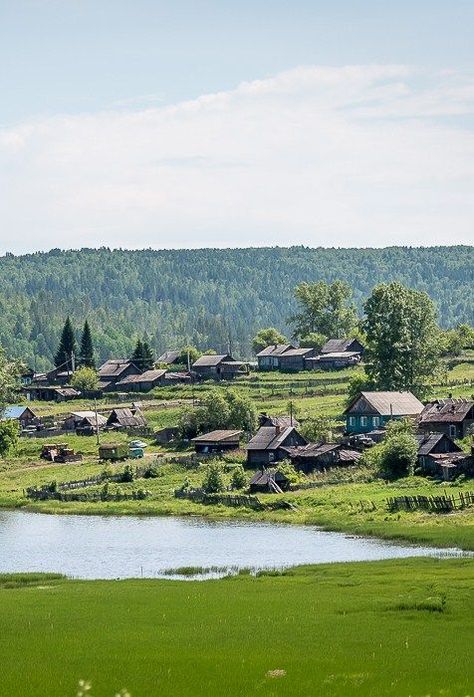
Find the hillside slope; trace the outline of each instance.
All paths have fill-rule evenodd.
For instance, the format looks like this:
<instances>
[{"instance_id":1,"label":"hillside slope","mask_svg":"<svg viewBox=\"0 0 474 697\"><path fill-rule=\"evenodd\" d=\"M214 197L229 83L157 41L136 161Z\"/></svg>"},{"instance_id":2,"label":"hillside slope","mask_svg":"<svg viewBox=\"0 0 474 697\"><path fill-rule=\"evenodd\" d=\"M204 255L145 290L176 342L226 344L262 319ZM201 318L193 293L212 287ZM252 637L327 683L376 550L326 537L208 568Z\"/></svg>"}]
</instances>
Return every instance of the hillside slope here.
<instances>
[{"instance_id":1,"label":"hillside slope","mask_svg":"<svg viewBox=\"0 0 474 697\"><path fill-rule=\"evenodd\" d=\"M47 367L54 353L65 316L70 314L78 328L89 317L100 357L129 354L136 336L148 332L156 351L190 342L205 348L226 349L230 331L235 354L250 356L250 340L258 328L273 325L288 332L287 319L293 309L292 290L297 283L304 281L344 279L353 286L358 308L377 282L396 280L429 293L438 305L441 324L450 326L462 321L473 322L474 247L355 249L292 248L112 251L108 249L68 251L57 250L18 257L10 255L0 258L0 342L10 355L21 356L39 369Z\"/></svg>"}]
</instances>

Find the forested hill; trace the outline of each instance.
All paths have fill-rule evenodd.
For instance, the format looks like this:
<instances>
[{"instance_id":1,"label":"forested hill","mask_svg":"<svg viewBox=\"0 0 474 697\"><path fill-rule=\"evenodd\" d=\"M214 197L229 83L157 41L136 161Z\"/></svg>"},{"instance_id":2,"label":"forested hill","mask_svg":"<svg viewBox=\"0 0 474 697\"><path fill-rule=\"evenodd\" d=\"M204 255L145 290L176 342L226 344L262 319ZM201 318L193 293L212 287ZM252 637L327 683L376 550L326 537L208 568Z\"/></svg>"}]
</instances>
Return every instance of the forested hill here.
<instances>
[{"instance_id":1,"label":"forested hill","mask_svg":"<svg viewBox=\"0 0 474 697\"><path fill-rule=\"evenodd\" d=\"M463 321L473 323L474 307L473 289L474 247L437 248L335 249L275 248L211 250L126 251L109 249L69 251L56 250L19 257L10 255L0 258L0 342L9 355L21 356L39 369L49 367L65 317L68 313L78 328L89 319L100 358L129 355L136 336L147 332L156 351L191 343L203 348L226 350L230 330L235 355L250 356L250 340L259 328L271 325L288 332L287 318L294 309L292 293L296 284L302 281L345 279L353 288L355 299L360 308L376 282L398 280L409 286L427 291L438 305L441 325L448 327Z\"/></svg>"}]
</instances>

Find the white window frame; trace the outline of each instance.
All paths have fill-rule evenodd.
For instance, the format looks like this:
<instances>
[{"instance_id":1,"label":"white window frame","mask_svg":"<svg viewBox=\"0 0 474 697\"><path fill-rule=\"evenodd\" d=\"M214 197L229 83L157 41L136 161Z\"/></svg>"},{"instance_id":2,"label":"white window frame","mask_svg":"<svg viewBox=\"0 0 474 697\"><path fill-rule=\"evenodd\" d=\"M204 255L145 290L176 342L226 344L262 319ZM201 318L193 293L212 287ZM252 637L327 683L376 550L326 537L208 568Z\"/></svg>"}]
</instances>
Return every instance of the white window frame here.
<instances>
[{"instance_id":1,"label":"white window frame","mask_svg":"<svg viewBox=\"0 0 474 697\"><path fill-rule=\"evenodd\" d=\"M361 426L367 426L368 424L368 417L366 416L361 416L360 420Z\"/></svg>"}]
</instances>

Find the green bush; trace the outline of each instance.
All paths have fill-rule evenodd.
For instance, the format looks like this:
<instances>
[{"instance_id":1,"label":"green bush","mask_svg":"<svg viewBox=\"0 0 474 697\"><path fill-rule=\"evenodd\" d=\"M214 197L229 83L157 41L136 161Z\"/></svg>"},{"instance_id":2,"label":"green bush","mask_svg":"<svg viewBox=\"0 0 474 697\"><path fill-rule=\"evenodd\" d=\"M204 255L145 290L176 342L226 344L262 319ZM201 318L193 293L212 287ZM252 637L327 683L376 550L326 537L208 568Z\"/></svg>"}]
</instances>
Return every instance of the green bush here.
<instances>
[{"instance_id":1,"label":"green bush","mask_svg":"<svg viewBox=\"0 0 474 697\"><path fill-rule=\"evenodd\" d=\"M247 477L243 468L239 463L234 469L231 476L231 485L232 489L244 489L247 485Z\"/></svg>"},{"instance_id":2,"label":"green bush","mask_svg":"<svg viewBox=\"0 0 474 697\"><path fill-rule=\"evenodd\" d=\"M207 493L218 493L225 490L225 485L223 475L222 466L217 463L211 463L207 466L205 475L202 484L203 490Z\"/></svg>"}]
</instances>

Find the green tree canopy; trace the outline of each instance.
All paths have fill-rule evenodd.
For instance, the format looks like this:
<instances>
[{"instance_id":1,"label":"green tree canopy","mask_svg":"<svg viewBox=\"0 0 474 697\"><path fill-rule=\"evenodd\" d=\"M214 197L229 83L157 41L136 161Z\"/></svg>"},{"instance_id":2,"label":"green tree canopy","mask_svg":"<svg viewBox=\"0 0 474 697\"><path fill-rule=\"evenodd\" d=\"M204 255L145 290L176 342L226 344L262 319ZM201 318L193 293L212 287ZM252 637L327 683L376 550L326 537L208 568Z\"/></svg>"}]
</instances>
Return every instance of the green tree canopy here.
<instances>
[{"instance_id":1,"label":"green tree canopy","mask_svg":"<svg viewBox=\"0 0 474 697\"><path fill-rule=\"evenodd\" d=\"M82 366L76 371L74 373L71 379L71 386L81 392L93 391L97 389L98 383L98 377L96 371L92 368L86 366Z\"/></svg>"},{"instance_id":2,"label":"green tree canopy","mask_svg":"<svg viewBox=\"0 0 474 697\"><path fill-rule=\"evenodd\" d=\"M325 335L318 332L311 332L305 336L301 337L299 341L300 347L307 348L314 348L318 353L326 342L327 338Z\"/></svg>"},{"instance_id":3,"label":"green tree canopy","mask_svg":"<svg viewBox=\"0 0 474 697\"><path fill-rule=\"evenodd\" d=\"M9 361L6 357L2 348L0 346L0 415L5 406L15 400L18 396L20 389L19 379L20 377L22 366L18 361Z\"/></svg>"},{"instance_id":4,"label":"green tree canopy","mask_svg":"<svg viewBox=\"0 0 474 697\"><path fill-rule=\"evenodd\" d=\"M235 390L215 390L210 394L204 397L200 406L193 409L183 409L179 421L179 426L182 437L189 438L195 437L197 434L219 429L237 429L251 433L255 430L257 423L257 414L254 406L250 399Z\"/></svg>"},{"instance_id":5,"label":"green tree canopy","mask_svg":"<svg viewBox=\"0 0 474 697\"><path fill-rule=\"evenodd\" d=\"M299 308L299 312L292 316L290 320L294 327L294 337L300 339L313 333L317 333L332 338L342 338L349 335L357 325L357 316L355 308L352 302L352 291L349 285L342 281L338 280L331 283L323 281L312 283L303 282L296 286L294 292Z\"/></svg>"},{"instance_id":6,"label":"green tree canopy","mask_svg":"<svg viewBox=\"0 0 474 697\"><path fill-rule=\"evenodd\" d=\"M273 327L269 327L259 330L258 332L254 337L252 341L252 346L254 353L258 353L268 346L282 344L286 344L287 340L285 336Z\"/></svg>"},{"instance_id":7,"label":"green tree canopy","mask_svg":"<svg viewBox=\"0 0 474 697\"><path fill-rule=\"evenodd\" d=\"M87 319L84 324L80 345L79 358L79 365L89 368L95 368L94 350L91 331Z\"/></svg>"},{"instance_id":8,"label":"green tree canopy","mask_svg":"<svg viewBox=\"0 0 474 697\"><path fill-rule=\"evenodd\" d=\"M426 293L410 289L397 282L376 286L365 304L366 319L364 325L367 337L366 370L370 382L379 390L409 390L422 397L431 379L439 367L438 329L434 304Z\"/></svg>"},{"instance_id":9,"label":"green tree canopy","mask_svg":"<svg viewBox=\"0 0 474 697\"><path fill-rule=\"evenodd\" d=\"M69 315L66 320L62 331L59 345L54 360L56 368L63 370L72 370L74 363L74 356L77 352L76 347L76 341L73 327Z\"/></svg>"}]
</instances>

